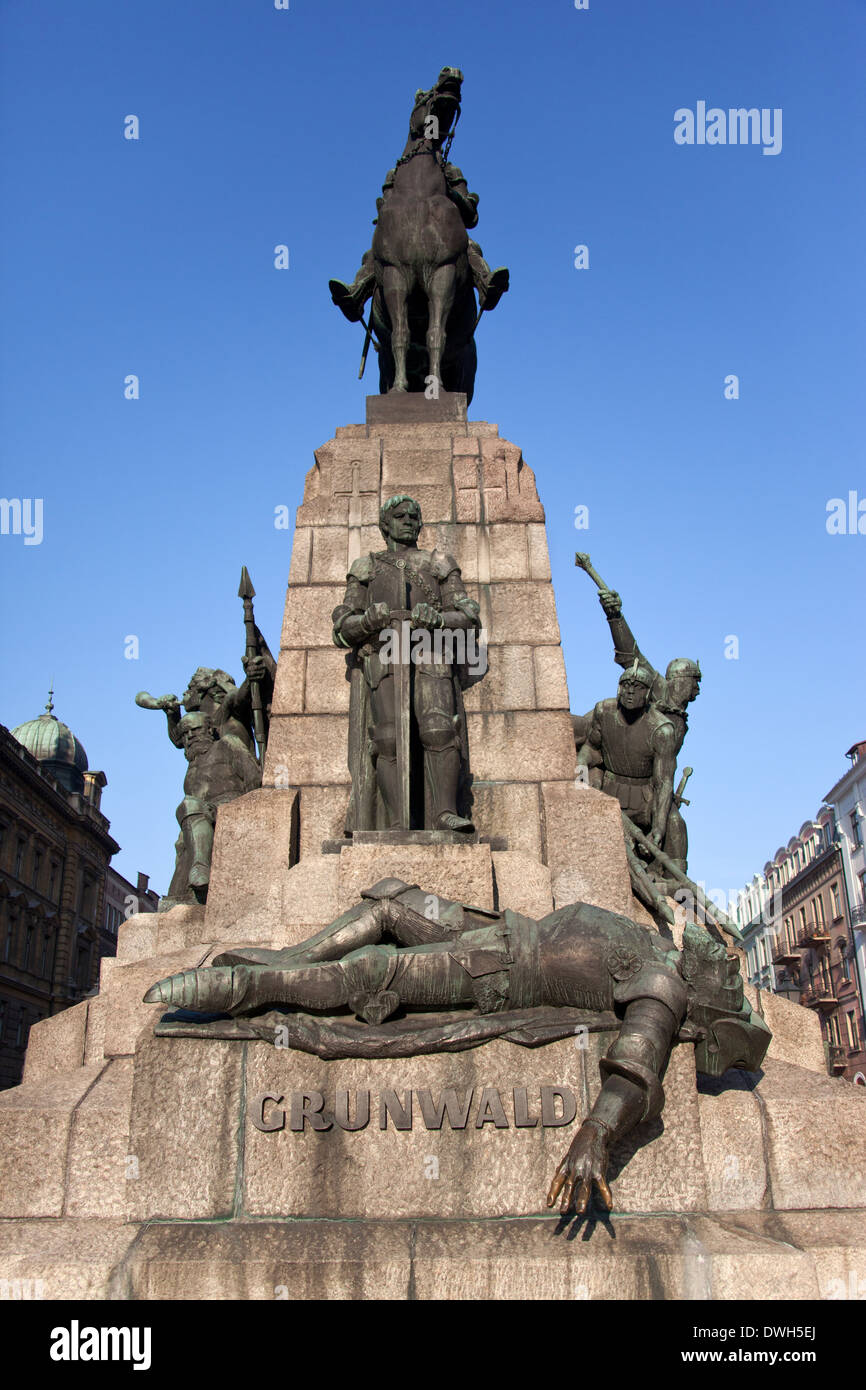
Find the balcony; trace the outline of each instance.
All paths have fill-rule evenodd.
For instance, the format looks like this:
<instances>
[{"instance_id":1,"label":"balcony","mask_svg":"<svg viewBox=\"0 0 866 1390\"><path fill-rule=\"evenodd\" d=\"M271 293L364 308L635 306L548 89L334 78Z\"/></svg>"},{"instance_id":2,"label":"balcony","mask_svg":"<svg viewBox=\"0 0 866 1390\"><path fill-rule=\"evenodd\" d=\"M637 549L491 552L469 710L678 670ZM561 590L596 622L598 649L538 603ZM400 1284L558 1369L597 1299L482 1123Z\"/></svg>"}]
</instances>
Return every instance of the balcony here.
<instances>
[{"instance_id":1,"label":"balcony","mask_svg":"<svg viewBox=\"0 0 866 1390\"><path fill-rule=\"evenodd\" d=\"M853 907L851 911L851 921L853 926L866 926L866 903Z\"/></svg>"},{"instance_id":2,"label":"balcony","mask_svg":"<svg viewBox=\"0 0 866 1390\"><path fill-rule=\"evenodd\" d=\"M826 946L830 944L830 937L826 928L822 925L815 924L802 930L798 936L798 945L803 948L816 948L820 946Z\"/></svg>"},{"instance_id":3,"label":"balcony","mask_svg":"<svg viewBox=\"0 0 866 1390\"><path fill-rule=\"evenodd\" d=\"M772 960L774 965L790 968L801 964L801 955L799 949L789 947L786 943L781 943L773 955Z\"/></svg>"},{"instance_id":4,"label":"balcony","mask_svg":"<svg viewBox=\"0 0 866 1390\"><path fill-rule=\"evenodd\" d=\"M830 1012L838 1006L838 999L835 988L829 984L818 983L801 994L801 1002L804 1006Z\"/></svg>"},{"instance_id":5,"label":"balcony","mask_svg":"<svg viewBox=\"0 0 866 1390\"><path fill-rule=\"evenodd\" d=\"M847 1049L840 1045L836 1044L828 1044L828 1066L832 1075L840 1075L845 1071L847 1064Z\"/></svg>"}]
</instances>

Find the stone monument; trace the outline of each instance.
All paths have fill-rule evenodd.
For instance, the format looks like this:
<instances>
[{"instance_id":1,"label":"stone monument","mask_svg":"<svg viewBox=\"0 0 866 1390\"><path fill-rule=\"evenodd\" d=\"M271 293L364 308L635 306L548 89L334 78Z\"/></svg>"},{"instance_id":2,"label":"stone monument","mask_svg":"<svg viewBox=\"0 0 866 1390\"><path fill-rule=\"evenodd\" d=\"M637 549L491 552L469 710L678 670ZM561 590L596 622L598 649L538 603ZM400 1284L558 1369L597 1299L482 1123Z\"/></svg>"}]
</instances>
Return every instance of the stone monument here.
<instances>
[{"instance_id":1,"label":"stone monument","mask_svg":"<svg viewBox=\"0 0 866 1390\"><path fill-rule=\"evenodd\" d=\"M692 924L656 884L645 887L619 801L579 776L541 502L531 467L493 423L467 419L467 390L443 384L443 390L403 389L398 370L359 423L343 425L316 452L297 514L261 785L217 806L207 897L120 926L117 958L103 960L99 994L32 1028L22 1085L0 1095L0 1279L41 1279L46 1298L194 1299L820 1298L866 1259L866 1094L826 1073L817 1019L809 1010L746 986L744 1004L735 938L722 919ZM379 679L362 635L382 661L378 602L416 631L435 636L442 614L462 613L486 651L484 679L435 674L455 703L386 700L383 713L408 714L409 806L379 759L399 761L379 704L365 730L352 699ZM423 724L429 709L451 722L460 771L454 799L425 774ZM384 549L411 568L406 594L345 601ZM400 170L430 168L465 202L430 127ZM377 782L359 813L357 741L367 738L363 761ZM438 139L456 90L456 69L439 78ZM752 1025L761 1046L734 1045L730 1025ZM435 331L416 375L434 377ZM430 796L413 800L413 766ZM557 992L571 961L573 992ZM404 191L398 173L382 204ZM433 595L411 591L422 576Z\"/></svg>"}]
</instances>

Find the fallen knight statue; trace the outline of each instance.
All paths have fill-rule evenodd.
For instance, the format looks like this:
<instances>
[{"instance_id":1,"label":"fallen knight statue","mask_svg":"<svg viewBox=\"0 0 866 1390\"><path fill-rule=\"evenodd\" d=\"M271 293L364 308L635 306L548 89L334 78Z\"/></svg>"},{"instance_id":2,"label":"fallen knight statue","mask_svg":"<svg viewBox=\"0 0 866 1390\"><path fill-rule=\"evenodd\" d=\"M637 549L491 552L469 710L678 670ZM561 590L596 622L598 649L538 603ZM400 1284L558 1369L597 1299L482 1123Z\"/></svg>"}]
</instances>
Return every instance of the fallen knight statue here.
<instances>
[{"instance_id":1,"label":"fallen knight statue","mask_svg":"<svg viewBox=\"0 0 866 1390\"><path fill-rule=\"evenodd\" d=\"M606 1177L611 1146L644 1120L656 1117L665 1105L662 1078L674 1041L695 1043L697 1069L716 1078L731 1067L758 1070L770 1040L770 1030L745 1002L737 958L705 928L687 925L681 951L668 939L622 916L585 903L570 904L537 921L510 910L491 912L459 904L389 877L362 894L362 900L309 940L281 950L239 948L216 956L213 966L180 972L151 986L144 999L211 1018L164 1018L155 1029L159 1035L267 1039L324 1057L390 1057L469 1049L495 1036L532 1047L583 1031L618 1031L600 1064L603 1087L556 1172L547 1199L551 1207L561 1195L560 1211L585 1212L595 1183L608 1209L613 1204Z\"/></svg>"}]
</instances>

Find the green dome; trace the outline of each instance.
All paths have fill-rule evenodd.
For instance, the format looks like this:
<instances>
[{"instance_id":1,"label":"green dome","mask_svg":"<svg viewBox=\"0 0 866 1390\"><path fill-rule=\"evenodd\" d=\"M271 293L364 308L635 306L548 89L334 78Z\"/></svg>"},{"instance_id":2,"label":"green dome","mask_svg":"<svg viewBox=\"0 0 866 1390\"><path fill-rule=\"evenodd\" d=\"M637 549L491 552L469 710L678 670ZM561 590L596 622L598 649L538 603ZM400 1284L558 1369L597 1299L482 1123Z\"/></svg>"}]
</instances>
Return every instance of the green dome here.
<instances>
[{"instance_id":1,"label":"green dome","mask_svg":"<svg viewBox=\"0 0 866 1390\"><path fill-rule=\"evenodd\" d=\"M83 773L88 770L88 758L83 746L66 724L54 717L51 704L42 715L18 726L11 731L16 740L41 763L45 764L54 776L70 790L79 791L83 789Z\"/></svg>"}]
</instances>

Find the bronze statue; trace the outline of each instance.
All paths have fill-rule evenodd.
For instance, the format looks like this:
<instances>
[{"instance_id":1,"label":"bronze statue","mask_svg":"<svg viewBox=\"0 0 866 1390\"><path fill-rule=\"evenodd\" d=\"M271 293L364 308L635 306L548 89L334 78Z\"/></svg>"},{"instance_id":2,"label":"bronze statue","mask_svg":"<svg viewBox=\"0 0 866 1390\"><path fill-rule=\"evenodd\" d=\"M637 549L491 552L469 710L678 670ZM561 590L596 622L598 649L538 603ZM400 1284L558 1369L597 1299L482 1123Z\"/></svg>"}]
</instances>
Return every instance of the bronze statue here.
<instances>
[{"instance_id":1,"label":"bronze statue","mask_svg":"<svg viewBox=\"0 0 866 1390\"><path fill-rule=\"evenodd\" d=\"M278 1028L285 1044L322 1057L389 1057L468 1049L496 1035L530 1047L573 1034L576 1026L618 1032L600 1065L603 1087L554 1176L547 1203L585 1211L594 1181L610 1207L606 1173L611 1146L643 1120L658 1116L665 1102L662 1078L674 1040L695 1043L697 1069L717 1077L730 1067L758 1069L771 1033L744 999L737 957L706 931L689 924L679 952L672 943L627 918L584 903L571 904L537 921L511 911L487 912L436 896L396 879L384 879L363 894L360 902L311 939L281 951L242 947L216 956L214 966L181 972L151 986L144 1001L227 1018L214 1020L166 1019L156 1027L159 1035L274 1038Z\"/></svg>"},{"instance_id":2,"label":"bronze statue","mask_svg":"<svg viewBox=\"0 0 866 1390\"><path fill-rule=\"evenodd\" d=\"M688 725L687 707L699 695L701 675L699 663L687 658L676 658L669 663L664 677L644 656L622 614L622 601L616 592L608 588L592 566L589 554L577 553L575 564L586 571L598 587L600 603L608 621L613 641L615 662L621 667L632 668L637 663L650 677L648 704L672 726L675 734L673 758L675 762L682 748ZM680 807L689 804L684 796L685 786L693 770L688 767L672 798L662 838L651 837L681 871L686 873L688 852L687 829ZM591 713L572 717L579 766L581 762L580 753L585 744L594 717ZM636 816L635 821L642 830L647 828ZM629 807L620 799L624 810L629 812Z\"/></svg>"},{"instance_id":3,"label":"bronze statue","mask_svg":"<svg viewBox=\"0 0 866 1390\"><path fill-rule=\"evenodd\" d=\"M134 697L139 707L165 711L168 736L174 746L183 749L189 764L184 782L184 797L175 814L182 830L176 842L176 865L164 906L206 901L217 806L260 786L276 668L276 663L255 621L252 605L254 591L244 566L239 594L244 601L246 649L242 662L246 677L241 687L222 669L200 667L194 672L181 699L172 693L157 698L142 690ZM181 718L181 705L187 713Z\"/></svg>"},{"instance_id":4,"label":"bronze statue","mask_svg":"<svg viewBox=\"0 0 866 1390\"><path fill-rule=\"evenodd\" d=\"M346 830L422 829L470 833L475 829L467 813L469 759L461 690L486 663L476 641L480 630L479 605L465 594L458 565L446 552L418 550L417 542L423 521L418 503L403 493L389 498L380 509L380 527L387 549L359 557L350 568L344 600L333 612L333 641L348 650L351 681L349 751L352 791Z\"/></svg>"},{"instance_id":5,"label":"bronze statue","mask_svg":"<svg viewBox=\"0 0 866 1390\"><path fill-rule=\"evenodd\" d=\"M448 162L447 155L459 115L463 76L459 69L445 67L430 90L416 92L407 142L398 163L387 175L377 206L376 233L351 286L333 278L329 283L333 300L350 321L363 321L363 305L372 297L364 360L372 332L376 335L379 354L380 391L426 391L432 380L445 390L465 392L471 403L477 362L474 335L481 312L493 309L510 284L506 267L491 271L477 242L471 241L466 232L477 224L478 195L470 193L462 172ZM473 284L478 291L480 307L477 311Z\"/></svg>"}]
</instances>

